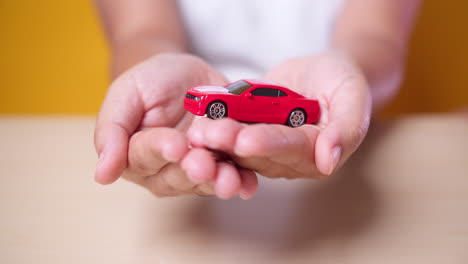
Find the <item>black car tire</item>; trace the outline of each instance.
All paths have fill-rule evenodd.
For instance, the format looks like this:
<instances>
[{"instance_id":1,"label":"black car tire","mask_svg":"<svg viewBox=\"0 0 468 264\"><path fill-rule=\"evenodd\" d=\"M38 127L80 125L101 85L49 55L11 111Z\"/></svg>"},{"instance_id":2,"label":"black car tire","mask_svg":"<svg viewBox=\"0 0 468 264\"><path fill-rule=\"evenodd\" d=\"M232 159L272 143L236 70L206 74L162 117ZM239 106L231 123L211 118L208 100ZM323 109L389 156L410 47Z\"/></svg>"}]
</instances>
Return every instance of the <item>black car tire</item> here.
<instances>
[{"instance_id":1,"label":"black car tire","mask_svg":"<svg viewBox=\"0 0 468 264\"><path fill-rule=\"evenodd\" d=\"M209 104L206 110L206 114L208 118L215 119L221 119L219 118L227 117L228 111L227 107L225 103L221 101L214 101Z\"/></svg>"},{"instance_id":2,"label":"black car tire","mask_svg":"<svg viewBox=\"0 0 468 264\"><path fill-rule=\"evenodd\" d=\"M306 112L302 109L299 108L297 109L292 110L288 117L287 124L289 126L293 127L297 127L301 126L305 124L307 120L307 116Z\"/></svg>"}]
</instances>

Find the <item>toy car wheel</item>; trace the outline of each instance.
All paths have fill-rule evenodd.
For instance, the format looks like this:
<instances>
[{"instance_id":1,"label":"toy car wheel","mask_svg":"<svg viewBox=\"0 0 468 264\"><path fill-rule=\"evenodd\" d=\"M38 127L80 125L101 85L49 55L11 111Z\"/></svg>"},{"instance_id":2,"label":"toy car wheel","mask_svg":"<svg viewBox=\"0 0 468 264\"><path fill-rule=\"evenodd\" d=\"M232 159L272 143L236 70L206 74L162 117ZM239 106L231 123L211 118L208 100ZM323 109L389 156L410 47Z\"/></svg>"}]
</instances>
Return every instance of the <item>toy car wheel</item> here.
<instances>
[{"instance_id":1,"label":"toy car wheel","mask_svg":"<svg viewBox=\"0 0 468 264\"><path fill-rule=\"evenodd\" d=\"M208 107L206 112L207 116L208 117L212 119L219 119L227 116L227 107L225 103L221 101L215 101L211 103L210 103Z\"/></svg>"},{"instance_id":2,"label":"toy car wheel","mask_svg":"<svg viewBox=\"0 0 468 264\"><path fill-rule=\"evenodd\" d=\"M306 123L307 117L305 111L301 109L294 109L290 114L288 118L287 124L292 127L297 127L301 126Z\"/></svg>"}]
</instances>

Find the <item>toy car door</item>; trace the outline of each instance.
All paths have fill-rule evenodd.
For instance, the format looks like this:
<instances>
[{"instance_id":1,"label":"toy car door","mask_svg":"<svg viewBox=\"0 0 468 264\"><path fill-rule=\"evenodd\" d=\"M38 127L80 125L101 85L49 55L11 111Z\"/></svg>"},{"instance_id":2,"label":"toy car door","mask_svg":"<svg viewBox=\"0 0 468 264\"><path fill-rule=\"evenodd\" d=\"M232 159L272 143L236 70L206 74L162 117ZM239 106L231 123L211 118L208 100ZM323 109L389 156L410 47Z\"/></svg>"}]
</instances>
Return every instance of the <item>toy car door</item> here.
<instances>
[{"instance_id":1,"label":"toy car door","mask_svg":"<svg viewBox=\"0 0 468 264\"><path fill-rule=\"evenodd\" d=\"M241 101L240 108L241 115L243 120L253 122L277 123L276 119L280 112L280 107L278 95L279 95L279 90L271 88L263 87L258 87L246 92Z\"/></svg>"}]
</instances>

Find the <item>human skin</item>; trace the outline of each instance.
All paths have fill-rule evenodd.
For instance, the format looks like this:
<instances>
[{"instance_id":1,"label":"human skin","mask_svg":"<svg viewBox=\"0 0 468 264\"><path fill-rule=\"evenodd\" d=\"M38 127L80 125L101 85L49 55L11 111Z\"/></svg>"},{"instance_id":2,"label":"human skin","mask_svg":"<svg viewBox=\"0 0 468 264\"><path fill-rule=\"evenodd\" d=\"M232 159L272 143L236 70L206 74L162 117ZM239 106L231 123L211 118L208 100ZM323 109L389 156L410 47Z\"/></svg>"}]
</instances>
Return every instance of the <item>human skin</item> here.
<instances>
[{"instance_id":1,"label":"human skin","mask_svg":"<svg viewBox=\"0 0 468 264\"><path fill-rule=\"evenodd\" d=\"M307 125L297 128L266 124L246 125L230 119L214 120L195 118L183 109L183 97L187 88L199 84L227 84L226 78L201 59L188 54L188 46L174 0L147 0L137 1L115 0L97 0L111 45L112 55L112 74L116 79L111 86L102 107L96 124L95 143L100 159L96 172L96 181L103 184L111 183L122 176L143 186L159 196L170 196L192 193L228 198L237 195L247 199L253 196L258 184L255 171L266 177L307 178L319 178L329 176L346 161L359 146L366 135L373 109L381 108L397 91L403 72L407 41L421 1L415 0L348 0L337 20L330 49L322 53L290 59L274 67L263 78L274 81L311 98L318 98L321 104L322 116L318 126ZM227 153L234 162L218 158L211 154L213 150Z\"/></svg>"}]
</instances>

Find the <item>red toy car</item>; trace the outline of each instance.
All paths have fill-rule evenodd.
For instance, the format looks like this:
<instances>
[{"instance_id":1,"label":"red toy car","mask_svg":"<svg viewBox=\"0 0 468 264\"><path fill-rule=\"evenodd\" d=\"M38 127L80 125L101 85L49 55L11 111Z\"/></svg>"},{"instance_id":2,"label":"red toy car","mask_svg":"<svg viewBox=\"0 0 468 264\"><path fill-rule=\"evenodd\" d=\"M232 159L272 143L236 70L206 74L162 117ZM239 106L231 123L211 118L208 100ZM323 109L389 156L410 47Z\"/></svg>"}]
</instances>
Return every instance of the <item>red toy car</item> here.
<instances>
[{"instance_id":1,"label":"red toy car","mask_svg":"<svg viewBox=\"0 0 468 264\"><path fill-rule=\"evenodd\" d=\"M308 99L297 93L286 88L273 83L264 82L256 80L240 80L224 87L218 86L197 86L190 88L187 92L184 102L184 107L193 114L201 116L205 114L210 118L217 119L224 117L229 117L236 120L248 122L258 122L267 123L286 124L292 127L296 127L306 124L314 124L318 122L320 115L320 108L317 100Z\"/></svg>"}]
</instances>

